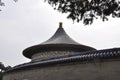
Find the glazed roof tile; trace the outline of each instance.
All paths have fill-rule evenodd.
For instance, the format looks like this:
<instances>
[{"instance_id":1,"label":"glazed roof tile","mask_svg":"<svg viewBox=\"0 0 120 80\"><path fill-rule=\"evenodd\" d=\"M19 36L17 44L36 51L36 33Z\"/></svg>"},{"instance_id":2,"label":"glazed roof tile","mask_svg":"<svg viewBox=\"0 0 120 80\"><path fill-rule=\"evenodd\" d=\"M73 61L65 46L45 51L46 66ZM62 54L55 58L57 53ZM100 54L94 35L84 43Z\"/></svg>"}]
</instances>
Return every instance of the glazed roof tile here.
<instances>
[{"instance_id":1,"label":"glazed roof tile","mask_svg":"<svg viewBox=\"0 0 120 80\"><path fill-rule=\"evenodd\" d=\"M59 27L55 33L51 38L46 41L40 44L74 44L78 45L80 44L76 42L71 38L69 37L62 27Z\"/></svg>"},{"instance_id":2,"label":"glazed roof tile","mask_svg":"<svg viewBox=\"0 0 120 80\"><path fill-rule=\"evenodd\" d=\"M40 67L49 66L47 65L52 66L54 64L60 64L65 63L76 62L89 61L87 62L92 61L93 61L97 59L106 60L114 60L112 59L116 60L120 60L120 48L111 48L113 49L98 50L94 51L82 52L83 53L79 52L76 54L74 54L66 56L57 57L45 59L40 61L40 60L32 62L26 63L19 65L18 65L7 71L8 72L14 71L22 69L22 71L25 67L25 69L29 67L38 67L39 66Z\"/></svg>"},{"instance_id":3,"label":"glazed roof tile","mask_svg":"<svg viewBox=\"0 0 120 80\"><path fill-rule=\"evenodd\" d=\"M61 24L55 33L51 38L46 41L42 43L28 48L23 51L23 55L28 58L32 58L31 57L34 53L43 52L41 51L46 51L50 50L48 51L52 50L50 51L55 50L59 50L57 51L62 50L70 51L68 50L77 51L83 52L81 51L88 51L95 50L97 49L84 45L80 44L75 41L67 35L67 34L62 27L62 24Z\"/></svg>"}]
</instances>

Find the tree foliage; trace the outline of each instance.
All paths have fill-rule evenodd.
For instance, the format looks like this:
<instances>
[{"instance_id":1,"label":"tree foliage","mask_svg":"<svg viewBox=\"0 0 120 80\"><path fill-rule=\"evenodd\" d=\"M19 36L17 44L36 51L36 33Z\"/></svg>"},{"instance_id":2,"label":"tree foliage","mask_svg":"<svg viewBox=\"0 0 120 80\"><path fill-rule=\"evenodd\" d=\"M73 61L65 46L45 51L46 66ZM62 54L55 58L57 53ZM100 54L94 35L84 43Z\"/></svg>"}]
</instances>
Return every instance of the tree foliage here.
<instances>
[{"instance_id":1,"label":"tree foliage","mask_svg":"<svg viewBox=\"0 0 120 80\"><path fill-rule=\"evenodd\" d=\"M3 74L4 72L12 68L10 67L12 66L7 66L6 68L2 62L0 62L0 80L2 80Z\"/></svg>"},{"instance_id":2,"label":"tree foliage","mask_svg":"<svg viewBox=\"0 0 120 80\"><path fill-rule=\"evenodd\" d=\"M1 0L0 1L0 6L5 6L5 2L4 2ZM12 1L17 2L19 0L14 0ZM1 8L0 10L1 12Z\"/></svg>"},{"instance_id":3,"label":"tree foliage","mask_svg":"<svg viewBox=\"0 0 120 80\"><path fill-rule=\"evenodd\" d=\"M78 21L76 22L82 21L83 21L83 22L85 25L92 24L94 19L102 19L102 21L104 21L108 20L108 16L112 16L113 18L118 17L116 18L120 17L120 1L118 0L44 0L54 7L54 9L59 11L60 12L64 13L68 13L67 19L68 18L73 20L74 21Z\"/></svg>"}]
</instances>

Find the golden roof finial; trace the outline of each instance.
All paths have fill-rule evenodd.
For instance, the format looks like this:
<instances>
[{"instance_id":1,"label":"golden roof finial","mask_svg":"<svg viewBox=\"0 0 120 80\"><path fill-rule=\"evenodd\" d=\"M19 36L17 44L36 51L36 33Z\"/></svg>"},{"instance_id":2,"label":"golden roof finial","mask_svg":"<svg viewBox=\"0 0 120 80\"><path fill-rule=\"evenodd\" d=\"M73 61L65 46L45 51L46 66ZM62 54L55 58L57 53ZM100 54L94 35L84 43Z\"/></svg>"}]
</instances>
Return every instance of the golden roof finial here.
<instances>
[{"instance_id":1,"label":"golden roof finial","mask_svg":"<svg viewBox=\"0 0 120 80\"><path fill-rule=\"evenodd\" d=\"M62 22L59 22L59 28L62 28Z\"/></svg>"}]
</instances>

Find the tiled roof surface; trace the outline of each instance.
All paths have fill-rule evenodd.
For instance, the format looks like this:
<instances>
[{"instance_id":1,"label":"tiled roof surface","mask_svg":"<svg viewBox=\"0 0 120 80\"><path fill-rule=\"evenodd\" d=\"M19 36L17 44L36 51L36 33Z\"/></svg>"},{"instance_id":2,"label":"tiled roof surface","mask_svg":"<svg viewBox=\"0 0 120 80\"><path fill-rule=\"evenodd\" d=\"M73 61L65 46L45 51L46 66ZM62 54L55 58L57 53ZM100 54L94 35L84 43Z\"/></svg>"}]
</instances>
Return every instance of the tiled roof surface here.
<instances>
[{"instance_id":1,"label":"tiled roof surface","mask_svg":"<svg viewBox=\"0 0 120 80\"><path fill-rule=\"evenodd\" d=\"M93 50L97 50L93 48L85 45L80 44L76 42L71 38L69 37L62 27L59 27L55 33L51 38L46 41L42 43L28 48L23 51L23 55L28 58L32 58L30 57L35 53L37 53L41 51L45 51L54 49L57 50L63 49L68 50L74 50L72 51L76 50L87 51L91 50L89 51Z\"/></svg>"},{"instance_id":2,"label":"tiled roof surface","mask_svg":"<svg viewBox=\"0 0 120 80\"><path fill-rule=\"evenodd\" d=\"M45 66L55 64L67 63L79 61L89 61L97 59L118 59L119 58L120 60L120 48L114 48L112 49L99 50L93 51L83 52L79 53L78 51L78 53L66 56L57 57L49 58L47 60L47 58L43 60L31 62L19 65L14 67L10 70L7 72L17 70L30 67L37 66Z\"/></svg>"}]
</instances>

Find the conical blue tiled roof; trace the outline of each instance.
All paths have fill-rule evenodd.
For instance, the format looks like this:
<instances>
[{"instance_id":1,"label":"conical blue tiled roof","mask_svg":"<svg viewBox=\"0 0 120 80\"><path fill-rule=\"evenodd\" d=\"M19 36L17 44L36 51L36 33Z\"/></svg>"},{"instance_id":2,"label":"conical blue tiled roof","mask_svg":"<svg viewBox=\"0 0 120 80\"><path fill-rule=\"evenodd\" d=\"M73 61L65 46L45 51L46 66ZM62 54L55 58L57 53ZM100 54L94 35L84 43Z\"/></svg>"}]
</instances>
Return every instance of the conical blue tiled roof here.
<instances>
[{"instance_id":1,"label":"conical blue tiled roof","mask_svg":"<svg viewBox=\"0 0 120 80\"><path fill-rule=\"evenodd\" d=\"M80 43L75 42L73 39L68 36L62 27L59 27L56 32L51 38L41 44L74 44L78 45Z\"/></svg>"},{"instance_id":2,"label":"conical blue tiled roof","mask_svg":"<svg viewBox=\"0 0 120 80\"><path fill-rule=\"evenodd\" d=\"M23 51L23 55L29 58L31 58L32 55L39 52L46 51L54 51L52 50L57 51L61 50L64 51L66 50L67 51L77 51L82 52L86 51L97 50L91 47L86 46L78 43L68 36L67 34L62 27L62 24L61 24L55 33L51 38L46 41L42 43L28 48Z\"/></svg>"}]
</instances>

